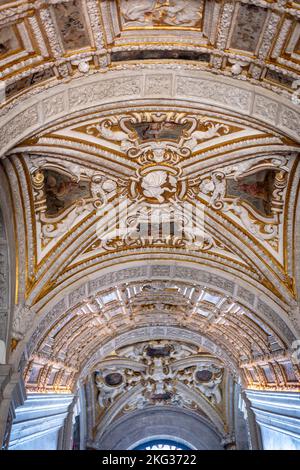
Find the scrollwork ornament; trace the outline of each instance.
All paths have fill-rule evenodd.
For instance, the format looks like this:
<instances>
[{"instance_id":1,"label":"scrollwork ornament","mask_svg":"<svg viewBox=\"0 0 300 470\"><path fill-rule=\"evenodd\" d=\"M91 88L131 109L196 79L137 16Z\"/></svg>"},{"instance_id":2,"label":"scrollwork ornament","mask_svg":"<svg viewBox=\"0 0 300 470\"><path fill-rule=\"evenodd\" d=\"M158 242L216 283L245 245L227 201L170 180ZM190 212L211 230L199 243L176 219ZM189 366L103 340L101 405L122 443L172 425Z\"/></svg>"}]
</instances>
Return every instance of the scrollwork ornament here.
<instances>
[{"instance_id":1,"label":"scrollwork ornament","mask_svg":"<svg viewBox=\"0 0 300 470\"><path fill-rule=\"evenodd\" d=\"M12 330L12 337L18 341L22 340L29 329L32 325L34 316L34 312L29 306L25 305L20 305L16 307L14 314Z\"/></svg>"}]
</instances>

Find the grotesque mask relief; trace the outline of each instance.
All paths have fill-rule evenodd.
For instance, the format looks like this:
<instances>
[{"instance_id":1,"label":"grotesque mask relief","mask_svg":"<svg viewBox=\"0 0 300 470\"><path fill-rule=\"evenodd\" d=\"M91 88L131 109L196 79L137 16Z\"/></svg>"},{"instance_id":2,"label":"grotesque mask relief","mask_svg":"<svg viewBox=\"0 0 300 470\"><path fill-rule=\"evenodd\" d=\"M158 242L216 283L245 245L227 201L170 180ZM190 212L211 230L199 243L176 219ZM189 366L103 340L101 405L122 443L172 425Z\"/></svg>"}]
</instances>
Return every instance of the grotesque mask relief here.
<instances>
[{"instance_id":1,"label":"grotesque mask relief","mask_svg":"<svg viewBox=\"0 0 300 470\"><path fill-rule=\"evenodd\" d=\"M223 377L223 373L221 369L217 367L213 365L198 365L194 373L194 385L208 398L215 404L220 404L222 397L220 387Z\"/></svg>"},{"instance_id":2,"label":"grotesque mask relief","mask_svg":"<svg viewBox=\"0 0 300 470\"><path fill-rule=\"evenodd\" d=\"M112 407L117 408L119 403L124 413L149 406L168 405L184 407L190 407L196 410L201 408L201 399L214 407L221 407L222 397L222 385L224 370L221 363L216 359L200 352L196 346L163 340L147 343L140 343L117 350L115 355L105 361L105 365L102 370L101 365L95 375L95 384L98 391L98 403L102 412Z\"/></svg>"}]
</instances>

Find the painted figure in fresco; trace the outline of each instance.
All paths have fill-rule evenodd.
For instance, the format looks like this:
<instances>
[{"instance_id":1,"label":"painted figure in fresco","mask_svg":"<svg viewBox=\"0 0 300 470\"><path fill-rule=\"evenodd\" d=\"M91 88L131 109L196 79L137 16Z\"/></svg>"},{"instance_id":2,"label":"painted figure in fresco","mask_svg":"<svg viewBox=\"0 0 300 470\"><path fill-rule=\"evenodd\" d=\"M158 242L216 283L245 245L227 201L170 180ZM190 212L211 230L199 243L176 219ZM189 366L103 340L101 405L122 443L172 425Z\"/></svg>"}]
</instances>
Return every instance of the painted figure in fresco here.
<instances>
[{"instance_id":1,"label":"painted figure in fresco","mask_svg":"<svg viewBox=\"0 0 300 470\"><path fill-rule=\"evenodd\" d=\"M49 175L47 179L48 189L49 192L53 193L56 197L61 198L65 196L72 191L73 188L77 186L77 183L72 181L66 181L60 180L52 175Z\"/></svg>"},{"instance_id":2,"label":"painted figure in fresco","mask_svg":"<svg viewBox=\"0 0 300 470\"><path fill-rule=\"evenodd\" d=\"M227 194L230 196L238 197L242 200L252 205L257 210L265 215L271 215L271 202L273 190L275 174L272 170L264 170L240 179L238 182L230 179L227 180Z\"/></svg>"},{"instance_id":3,"label":"painted figure in fresco","mask_svg":"<svg viewBox=\"0 0 300 470\"><path fill-rule=\"evenodd\" d=\"M68 177L50 170L46 170L45 175L45 189L47 204L47 209L48 215L55 215L70 205L77 200L81 199L89 195L88 185L87 182L75 181Z\"/></svg>"},{"instance_id":4,"label":"painted figure in fresco","mask_svg":"<svg viewBox=\"0 0 300 470\"><path fill-rule=\"evenodd\" d=\"M54 9L57 23L62 36L62 40L65 48L71 50L76 48L85 47L89 44L89 40L86 28L82 10L82 3L85 3L78 0L72 0L68 2L58 3L54 3L53 7Z\"/></svg>"},{"instance_id":5,"label":"painted figure in fresco","mask_svg":"<svg viewBox=\"0 0 300 470\"><path fill-rule=\"evenodd\" d=\"M6 54L11 51L15 50L18 46L18 42L12 27L5 27L0 30L0 55L2 55Z\"/></svg>"},{"instance_id":6,"label":"painted figure in fresco","mask_svg":"<svg viewBox=\"0 0 300 470\"><path fill-rule=\"evenodd\" d=\"M183 125L171 122L167 122L163 121L164 122L154 122L134 124L134 128L138 135L141 141L158 140L158 139L163 140L178 140L180 137L184 127Z\"/></svg>"},{"instance_id":7,"label":"painted figure in fresco","mask_svg":"<svg viewBox=\"0 0 300 470\"><path fill-rule=\"evenodd\" d=\"M5 54L9 51L10 47L10 43L9 41L5 41L0 43L0 55Z\"/></svg>"},{"instance_id":8,"label":"painted figure in fresco","mask_svg":"<svg viewBox=\"0 0 300 470\"><path fill-rule=\"evenodd\" d=\"M262 182L246 183L242 183L242 182L237 185L240 190L247 193L251 196L262 199L266 201L268 200L268 193L267 188L266 188L264 183Z\"/></svg>"},{"instance_id":9,"label":"painted figure in fresco","mask_svg":"<svg viewBox=\"0 0 300 470\"><path fill-rule=\"evenodd\" d=\"M145 138L149 138L158 139L161 132L164 123L150 123L142 132L142 137Z\"/></svg>"},{"instance_id":10,"label":"painted figure in fresco","mask_svg":"<svg viewBox=\"0 0 300 470\"><path fill-rule=\"evenodd\" d=\"M145 130L143 134L143 137L147 137L152 135L154 139L164 138L166 139L168 138L173 139L178 137L179 133L182 129L182 126L174 124L175 123L166 122L162 122L160 123L151 123Z\"/></svg>"}]
</instances>

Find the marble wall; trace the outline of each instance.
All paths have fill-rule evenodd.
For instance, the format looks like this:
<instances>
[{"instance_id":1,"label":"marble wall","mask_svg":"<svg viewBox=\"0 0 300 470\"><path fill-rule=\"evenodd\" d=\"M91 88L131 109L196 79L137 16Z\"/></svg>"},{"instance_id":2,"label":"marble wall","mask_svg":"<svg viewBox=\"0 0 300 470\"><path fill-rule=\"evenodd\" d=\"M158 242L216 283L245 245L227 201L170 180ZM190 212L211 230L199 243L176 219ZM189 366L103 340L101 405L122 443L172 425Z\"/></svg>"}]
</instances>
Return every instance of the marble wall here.
<instances>
[{"instance_id":1,"label":"marble wall","mask_svg":"<svg viewBox=\"0 0 300 470\"><path fill-rule=\"evenodd\" d=\"M251 404L251 410L254 412L258 429L260 433L261 443L264 450L300 450L300 394L295 392L273 392L248 390L246 394Z\"/></svg>"},{"instance_id":2,"label":"marble wall","mask_svg":"<svg viewBox=\"0 0 300 470\"><path fill-rule=\"evenodd\" d=\"M12 427L9 445L9 450L56 450L68 448L68 443L64 435L68 430L69 412L72 412L72 404L74 396L70 394L28 394L28 398L23 405L16 409L16 415ZM71 440L71 435L69 439L69 443Z\"/></svg>"}]
</instances>

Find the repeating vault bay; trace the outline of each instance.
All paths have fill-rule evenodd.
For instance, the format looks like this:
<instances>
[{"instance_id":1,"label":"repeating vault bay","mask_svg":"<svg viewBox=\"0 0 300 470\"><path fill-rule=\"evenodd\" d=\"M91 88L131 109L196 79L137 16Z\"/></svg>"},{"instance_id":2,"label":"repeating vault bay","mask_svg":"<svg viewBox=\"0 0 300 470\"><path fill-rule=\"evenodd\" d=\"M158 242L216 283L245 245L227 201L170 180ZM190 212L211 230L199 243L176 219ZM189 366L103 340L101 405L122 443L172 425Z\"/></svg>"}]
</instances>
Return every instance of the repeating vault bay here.
<instances>
[{"instance_id":1,"label":"repeating vault bay","mask_svg":"<svg viewBox=\"0 0 300 470\"><path fill-rule=\"evenodd\" d=\"M167 0L72 0L26 1L0 1L0 414L0 436L3 449L214 449L300 449L299 397L300 389L299 235L300 9L299 1Z\"/></svg>"}]
</instances>

